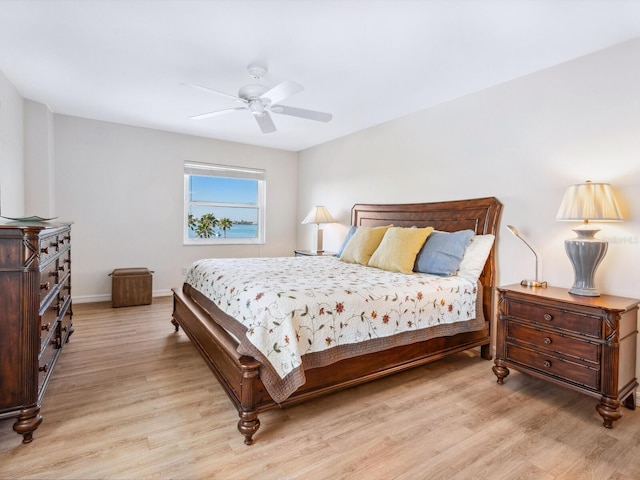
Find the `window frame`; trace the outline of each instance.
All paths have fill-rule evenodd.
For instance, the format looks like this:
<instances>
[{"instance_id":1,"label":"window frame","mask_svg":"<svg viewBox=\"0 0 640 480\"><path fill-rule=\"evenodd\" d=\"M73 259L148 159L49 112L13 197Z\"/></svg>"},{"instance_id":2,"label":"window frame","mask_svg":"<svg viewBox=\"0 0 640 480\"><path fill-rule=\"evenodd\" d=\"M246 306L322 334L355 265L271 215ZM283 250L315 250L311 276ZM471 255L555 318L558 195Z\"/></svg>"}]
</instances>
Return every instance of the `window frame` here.
<instances>
[{"instance_id":1,"label":"window frame","mask_svg":"<svg viewBox=\"0 0 640 480\"><path fill-rule=\"evenodd\" d=\"M185 161L183 171L184 182L183 215L183 245L187 246L202 245L236 245L265 244L266 194L266 170L236 166ZM202 238L189 238L188 217L191 205L203 203L190 201L189 180L191 175L198 176L209 176L221 178L233 178L257 181L257 204L244 204L217 202L204 202L208 204L214 203L218 206L229 207L240 207L257 208L258 233L257 237L251 238L216 237Z\"/></svg>"}]
</instances>

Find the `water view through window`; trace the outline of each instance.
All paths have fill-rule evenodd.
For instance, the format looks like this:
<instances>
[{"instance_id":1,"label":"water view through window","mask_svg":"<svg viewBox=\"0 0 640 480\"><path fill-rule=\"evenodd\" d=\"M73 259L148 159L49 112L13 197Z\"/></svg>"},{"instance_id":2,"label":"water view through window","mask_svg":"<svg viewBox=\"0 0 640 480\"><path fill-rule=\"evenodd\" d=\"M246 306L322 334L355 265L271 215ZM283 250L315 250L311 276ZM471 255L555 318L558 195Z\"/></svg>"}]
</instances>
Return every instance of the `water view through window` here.
<instances>
[{"instance_id":1,"label":"water view through window","mask_svg":"<svg viewBox=\"0 0 640 480\"><path fill-rule=\"evenodd\" d=\"M189 239L206 238L258 238L259 199L258 180L209 176L189 175L188 210L188 235Z\"/></svg>"}]
</instances>

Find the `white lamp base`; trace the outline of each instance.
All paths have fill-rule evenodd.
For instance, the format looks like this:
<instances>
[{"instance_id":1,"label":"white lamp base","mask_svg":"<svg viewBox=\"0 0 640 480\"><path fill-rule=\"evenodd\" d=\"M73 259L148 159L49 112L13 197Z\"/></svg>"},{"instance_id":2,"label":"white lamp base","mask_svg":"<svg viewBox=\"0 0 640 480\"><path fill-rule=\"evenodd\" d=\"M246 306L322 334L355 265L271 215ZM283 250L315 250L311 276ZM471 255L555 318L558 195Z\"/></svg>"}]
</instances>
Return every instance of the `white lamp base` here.
<instances>
[{"instance_id":1,"label":"white lamp base","mask_svg":"<svg viewBox=\"0 0 640 480\"><path fill-rule=\"evenodd\" d=\"M595 288L594 281L595 273L598 266L606 254L608 247L608 242L595 238L594 235L600 229L594 228L583 228L573 229L578 234L578 238L570 239L565 241L565 250L572 264L574 271L574 284L568 292L575 295L596 297L600 296L600 292Z\"/></svg>"},{"instance_id":2,"label":"white lamp base","mask_svg":"<svg viewBox=\"0 0 640 480\"><path fill-rule=\"evenodd\" d=\"M317 237L317 251L316 249L317 254L320 254L324 252L323 247L323 231L318 224Z\"/></svg>"}]
</instances>

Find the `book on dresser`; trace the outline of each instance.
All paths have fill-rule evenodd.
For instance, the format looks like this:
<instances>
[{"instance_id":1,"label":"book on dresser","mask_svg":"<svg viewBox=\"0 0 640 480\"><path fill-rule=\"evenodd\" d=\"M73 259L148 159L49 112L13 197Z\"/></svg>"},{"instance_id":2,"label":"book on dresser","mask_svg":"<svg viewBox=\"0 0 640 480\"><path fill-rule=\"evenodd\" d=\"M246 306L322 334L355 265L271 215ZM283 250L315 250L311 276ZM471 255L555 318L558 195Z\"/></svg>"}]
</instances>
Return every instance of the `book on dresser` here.
<instances>
[{"instance_id":1,"label":"book on dresser","mask_svg":"<svg viewBox=\"0 0 640 480\"><path fill-rule=\"evenodd\" d=\"M23 443L31 442L35 431L43 420L40 411L41 401L61 351L73 332L71 294L71 222L23 222L15 221L0 224L0 349L0 418L16 418L13 428L18 434L23 435Z\"/></svg>"}]
</instances>

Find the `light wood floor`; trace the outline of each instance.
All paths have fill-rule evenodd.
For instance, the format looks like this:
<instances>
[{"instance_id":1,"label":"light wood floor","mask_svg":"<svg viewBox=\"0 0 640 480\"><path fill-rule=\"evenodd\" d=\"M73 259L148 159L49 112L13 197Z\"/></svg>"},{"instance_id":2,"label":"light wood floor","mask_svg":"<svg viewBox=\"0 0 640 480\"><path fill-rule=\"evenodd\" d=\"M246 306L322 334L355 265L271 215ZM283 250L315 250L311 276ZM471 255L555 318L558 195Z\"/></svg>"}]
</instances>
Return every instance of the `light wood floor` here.
<instances>
[{"instance_id":1,"label":"light wood floor","mask_svg":"<svg viewBox=\"0 0 640 480\"><path fill-rule=\"evenodd\" d=\"M170 321L171 299L159 298L150 306L111 309L109 304L74 305L75 333L61 355L42 406L44 420L31 444L25 446L11 428L13 420L0 420L0 479L144 479L472 479L640 479L640 411L623 410L623 418L610 430L604 428L594 408L596 400L513 371L502 386L497 385L489 363L472 351L436 363L291 408L261 414L262 426L252 446L246 446L236 429L237 413L183 332L175 333Z\"/></svg>"}]
</instances>

